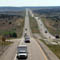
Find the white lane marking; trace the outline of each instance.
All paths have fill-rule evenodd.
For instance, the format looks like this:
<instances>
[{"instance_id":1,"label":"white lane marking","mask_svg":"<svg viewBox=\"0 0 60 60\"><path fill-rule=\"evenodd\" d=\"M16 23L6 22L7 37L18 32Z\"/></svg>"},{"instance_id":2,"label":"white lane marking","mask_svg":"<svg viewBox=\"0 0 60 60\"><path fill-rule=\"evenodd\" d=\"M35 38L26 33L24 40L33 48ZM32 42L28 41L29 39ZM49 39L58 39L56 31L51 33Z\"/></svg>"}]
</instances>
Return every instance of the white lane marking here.
<instances>
[{"instance_id":1,"label":"white lane marking","mask_svg":"<svg viewBox=\"0 0 60 60\"><path fill-rule=\"evenodd\" d=\"M20 44L18 46L22 44L23 42L23 38L21 38ZM16 55L18 54L16 54L14 58L14 60L17 60Z\"/></svg>"}]
</instances>

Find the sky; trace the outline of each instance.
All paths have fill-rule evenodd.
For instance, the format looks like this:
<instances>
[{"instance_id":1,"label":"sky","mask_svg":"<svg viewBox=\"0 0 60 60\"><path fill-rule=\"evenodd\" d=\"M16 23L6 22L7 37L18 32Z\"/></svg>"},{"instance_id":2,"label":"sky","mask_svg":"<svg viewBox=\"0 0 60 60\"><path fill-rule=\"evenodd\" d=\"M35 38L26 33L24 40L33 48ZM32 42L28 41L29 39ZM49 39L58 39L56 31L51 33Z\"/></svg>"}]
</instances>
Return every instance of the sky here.
<instances>
[{"instance_id":1,"label":"sky","mask_svg":"<svg viewBox=\"0 0 60 60\"><path fill-rule=\"evenodd\" d=\"M28 6L60 6L60 0L0 0L0 6L13 6L17 7Z\"/></svg>"}]
</instances>

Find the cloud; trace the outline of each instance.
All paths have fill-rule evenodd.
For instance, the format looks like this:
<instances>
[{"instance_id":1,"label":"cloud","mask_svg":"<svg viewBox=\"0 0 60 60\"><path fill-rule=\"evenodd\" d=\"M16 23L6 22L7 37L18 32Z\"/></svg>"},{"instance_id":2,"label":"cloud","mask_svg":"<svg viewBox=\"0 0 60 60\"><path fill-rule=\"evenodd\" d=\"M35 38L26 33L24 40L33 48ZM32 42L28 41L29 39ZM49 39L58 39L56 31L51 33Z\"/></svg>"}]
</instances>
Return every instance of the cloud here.
<instances>
[{"instance_id":1,"label":"cloud","mask_svg":"<svg viewBox=\"0 0 60 60\"><path fill-rule=\"evenodd\" d=\"M0 6L60 6L60 1L58 0L0 0Z\"/></svg>"}]
</instances>

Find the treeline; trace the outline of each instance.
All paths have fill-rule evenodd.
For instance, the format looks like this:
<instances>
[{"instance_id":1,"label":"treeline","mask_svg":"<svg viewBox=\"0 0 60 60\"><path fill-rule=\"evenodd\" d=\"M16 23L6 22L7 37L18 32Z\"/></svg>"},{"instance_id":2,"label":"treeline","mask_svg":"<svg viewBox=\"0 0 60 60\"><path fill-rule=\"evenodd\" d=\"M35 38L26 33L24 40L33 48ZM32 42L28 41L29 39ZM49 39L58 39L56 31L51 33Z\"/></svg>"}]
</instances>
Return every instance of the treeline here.
<instances>
[{"instance_id":1,"label":"treeline","mask_svg":"<svg viewBox=\"0 0 60 60\"><path fill-rule=\"evenodd\" d=\"M17 33L15 32L8 32L2 35L5 37L8 38L17 38Z\"/></svg>"},{"instance_id":2,"label":"treeline","mask_svg":"<svg viewBox=\"0 0 60 60\"><path fill-rule=\"evenodd\" d=\"M33 10L33 12L40 14L47 14L56 13L60 12L60 7L58 8L44 8L36 10Z\"/></svg>"},{"instance_id":3,"label":"treeline","mask_svg":"<svg viewBox=\"0 0 60 60\"><path fill-rule=\"evenodd\" d=\"M50 18L54 20L60 20L60 17L58 16L46 16L46 18Z\"/></svg>"},{"instance_id":4,"label":"treeline","mask_svg":"<svg viewBox=\"0 0 60 60\"><path fill-rule=\"evenodd\" d=\"M15 17L19 18L23 18L23 16L19 15L12 15L4 14L0 14L0 19L4 19L8 18L8 20L10 20Z\"/></svg>"}]
</instances>

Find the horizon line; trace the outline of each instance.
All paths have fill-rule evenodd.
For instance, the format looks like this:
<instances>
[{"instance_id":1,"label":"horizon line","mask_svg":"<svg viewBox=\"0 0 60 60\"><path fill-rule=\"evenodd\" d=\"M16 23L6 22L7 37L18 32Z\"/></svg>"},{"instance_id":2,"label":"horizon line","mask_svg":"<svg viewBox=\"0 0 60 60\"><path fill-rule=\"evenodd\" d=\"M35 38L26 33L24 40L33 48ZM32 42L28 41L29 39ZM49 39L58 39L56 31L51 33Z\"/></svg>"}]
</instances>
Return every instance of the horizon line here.
<instances>
[{"instance_id":1,"label":"horizon line","mask_svg":"<svg viewBox=\"0 0 60 60\"><path fill-rule=\"evenodd\" d=\"M0 6L1 7L60 7L60 6Z\"/></svg>"}]
</instances>

